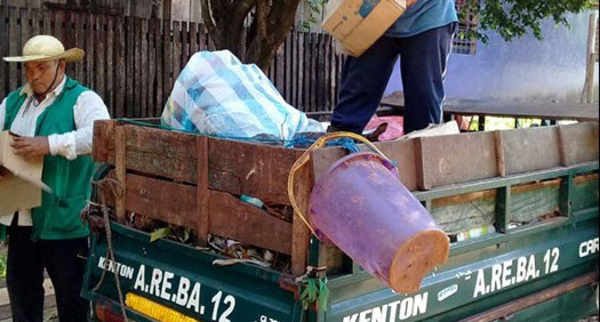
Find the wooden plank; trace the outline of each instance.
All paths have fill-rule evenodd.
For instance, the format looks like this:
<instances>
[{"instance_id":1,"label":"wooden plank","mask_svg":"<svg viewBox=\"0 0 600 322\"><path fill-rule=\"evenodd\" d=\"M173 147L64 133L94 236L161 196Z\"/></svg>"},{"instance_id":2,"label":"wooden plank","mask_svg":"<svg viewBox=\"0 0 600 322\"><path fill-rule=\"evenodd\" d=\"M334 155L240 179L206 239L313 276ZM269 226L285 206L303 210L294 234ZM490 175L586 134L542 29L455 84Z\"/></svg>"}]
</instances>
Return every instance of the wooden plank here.
<instances>
[{"instance_id":1,"label":"wooden plank","mask_svg":"<svg viewBox=\"0 0 600 322\"><path fill-rule=\"evenodd\" d=\"M132 174L127 174L127 188L126 209L135 213L172 224L185 227L194 228L199 227L201 221L206 220L209 224L208 231L212 234L286 254L291 254L291 245L292 225L267 213L259 208L244 202L229 194L215 191L209 191L208 196L207 212L210 216L210 221L198 212L197 188L193 186L140 176Z\"/></svg>"},{"instance_id":2,"label":"wooden plank","mask_svg":"<svg viewBox=\"0 0 600 322\"><path fill-rule=\"evenodd\" d=\"M126 116L125 105L126 107L127 82L128 84L127 75L127 71L129 68L125 63L129 61L125 58L132 55L127 55L126 48L126 32L123 27L127 22L129 18L117 17L115 20L115 48L114 52L116 65L118 67L115 74L116 84L115 95L116 113L112 117L122 117Z\"/></svg>"},{"instance_id":3,"label":"wooden plank","mask_svg":"<svg viewBox=\"0 0 600 322\"><path fill-rule=\"evenodd\" d=\"M4 99L5 95L10 91L8 84L8 64L3 61L0 64L0 99ZM0 7L0 37L8 37L9 28L8 19L8 6L4 4ZM4 46L0 46L0 57L4 57L8 56L8 46L2 45Z\"/></svg>"},{"instance_id":4,"label":"wooden plank","mask_svg":"<svg viewBox=\"0 0 600 322\"><path fill-rule=\"evenodd\" d=\"M417 189L417 166L415 158L415 139L404 140L385 142L380 142L373 144L379 149L391 160L396 162L399 174L399 179L409 190L413 190ZM319 180L322 174L335 162L347 154L346 150L340 147L331 147L313 150L311 156L315 180ZM372 150L366 146L361 144L359 147L362 152L372 152Z\"/></svg>"},{"instance_id":5,"label":"wooden plank","mask_svg":"<svg viewBox=\"0 0 600 322\"><path fill-rule=\"evenodd\" d=\"M342 75L343 67L345 64L345 62L346 60L344 55L338 55L338 62L337 71L338 79L337 77L338 82L337 83L338 85L341 84L342 79ZM336 92L336 105L339 99ZM338 91L341 86L342 85L338 86Z\"/></svg>"},{"instance_id":6,"label":"wooden plank","mask_svg":"<svg viewBox=\"0 0 600 322\"><path fill-rule=\"evenodd\" d=\"M448 234L452 234L496 223L495 215L497 211L496 207L497 189L492 189L435 199L432 203L431 215L439 226ZM553 214L558 207L559 189L560 179L537 182L512 187L508 193L510 197L505 212L510 215L506 223L517 223L521 224L537 221L544 215Z\"/></svg>"},{"instance_id":7,"label":"wooden plank","mask_svg":"<svg viewBox=\"0 0 600 322\"><path fill-rule=\"evenodd\" d=\"M32 29L32 35L38 35L42 34L41 31L41 25L42 21L40 9L38 8L33 8L31 9ZM0 24L2 24L5 22L2 20L0 20ZM2 34L1 31L0 34Z\"/></svg>"},{"instance_id":8,"label":"wooden plank","mask_svg":"<svg viewBox=\"0 0 600 322\"><path fill-rule=\"evenodd\" d=\"M126 67L126 72L125 76L126 84L124 112L124 117L130 117L135 115L134 107L136 103L134 96L135 94L134 88L136 84L135 81L135 49L130 47L135 47L134 32L135 26L134 22L136 17L126 17L125 19L126 25L124 31L126 32L124 45L124 57L126 57L125 65Z\"/></svg>"},{"instance_id":9,"label":"wooden plank","mask_svg":"<svg viewBox=\"0 0 600 322\"><path fill-rule=\"evenodd\" d=\"M177 21L173 21L173 41L172 39L173 45L173 78L171 84L173 86L180 72L182 65L181 66L182 48L182 37L181 24Z\"/></svg>"},{"instance_id":10,"label":"wooden plank","mask_svg":"<svg viewBox=\"0 0 600 322\"><path fill-rule=\"evenodd\" d=\"M109 158L110 150L113 150L112 154L114 158L114 140L112 137L115 132L115 128L118 122L114 120L103 120L101 121L97 121L94 123L92 152L91 155L95 162L108 162ZM114 159L112 160L113 164L114 164Z\"/></svg>"},{"instance_id":11,"label":"wooden plank","mask_svg":"<svg viewBox=\"0 0 600 322\"><path fill-rule=\"evenodd\" d=\"M326 34L322 35L323 47L323 56L322 54L323 69L322 78L323 76L322 95L322 103L320 106L320 110L325 111L331 111L330 91L331 87L331 52L330 48L331 44L331 38Z\"/></svg>"},{"instance_id":12,"label":"wooden plank","mask_svg":"<svg viewBox=\"0 0 600 322\"><path fill-rule=\"evenodd\" d=\"M578 123L558 126L558 134L560 142L559 144L561 160L561 164L564 166L569 166L575 164L599 159L598 140L599 136L598 123L585 122L583 123Z\"/></svg>"},{"instance_id":13,"label":"wooden plank","mask_svg":"<svg viewBox=\"0 0 600 322\"><path fill-rule=\"evenodd\" d=\"M238 195L243 194L258 198L268 204L289 204L287 193L287 179L289 171L296 159L296 153L292 149L247 143L238 141L209 138L209 163L210 171L209 176L210 188L223 191Z\"/></svg>"},{"instance_id":14,"label":"wooden plank","mask_svg":"<svg viewBox=\"0 0 600 322\"><path fill-rule=\"evenodd\" d=\"M495 146L496 158L497 172L498 176L502 176L502 177L506 176L506 172L505 157L504 153L502 136L500 132L501 131L495 131L494 134Z\"/></svg>"},{"instance_id":15,"label":"wooden plank","mask_svg":"<svg viewBox=\"0 0 600 322\"><path fill-rule=\"evenodd\" d=\"M128 151L127 164L128 169L161 177L165 177L173 179L178 182L185 182L193 184L197 182L197 162L195 149L196 143L196 135L179 133L133 125L123 125L116 128L126 128L127 138L127 147Z\"/></svg>"},{"instance_id":16,"label":"wooden plank","mask_svg":"<svg viewBox=\"0 0 600 322\"><path fill-rule=\"evenodd\" d=\"M93 66L94 66L93 70L96 78L96 88L95 88L102 98L106 97L107 92L106 89L106 74L107 70L106 63L106 52L107 54L106 45L107 41L104 27L105 25L105 15L96 15L94 24L96 32L95 33L96 44L97 48L96 53L96 60Z\"/></svg>"},{"instance_id":17,"label":"wooden plank","mask_svg":"<svg viewBox=\"0 0 600 322\"><path fill-rule=\"evenodd\" d=\"M47 10L42 10L41 14L42 14L43 19L42 26L42 33L45 34L52 34L51 31L51 17L53 17L53 13Z\"/></svg>"},{"instance_id":18,"label":"wooden plank","mask_svg":"<svg viewBox=\"0 0 600 322\"><path fill-rule=\"evenodd\" d=\"M308 260L308 253L309 243L311 236L311 232L304 222L297 214L294 214L292 226L292 243L291 247L292 257L292 275L299 276L305 272ZM308 218L310 215L308 206L310 195L314 181L311 167L306 166L297 173L294 189L295 193L295 199L300 211ZM298 150L296 157L297 158L301 157L302 152Z\"/></svg>"},{"instance_id":19,"label":"wooden plank","mask_svg":"<svg viewBox=\"0 0 600 322\"><path fill-rule=\"evenodd\" d=\"M125 223L126 219L126 199L127 195L126 186L126 177L127 153L125 140L126 140L126 127L117 127L115 130L115 147L116 153L115 160L116 178L121 192L116 199L116 211L117 221L120 223Z\"/></svg>"},{"instance_id":20,"label":"wooden plank","mask_svg":"<svg viewBox=\"0 0 600 322\"><path fill-rule=\"evenodd\" d=\"M93 89L97 89L96 77L94 69L96 66L96 58L97 46L95 25L96 19L96 15L92 13L88 13L86 21L86 46L85 67L85 84L89 87ZM76 16L75 14L71 14L72 16Z\"/></svg>"},{"instance_id":21,"label":"wooden plank","mask_svg":"<svg viewBox=\"0 0 600 322\"><path fill-rule=\"evenodd\" d=\"M133 97L133 104L130 106L134 107L132 116L136 118L147 117L144 113L143 98L144 87L143 70L144 69L143 62L145 55L142 51L142 18L134 17L134 36L132 43L134 47L134 71L133 75L134 80Z\"/></svg>"},{"instance_id":22,"label":"wooden plank","mask_svg":"<svg viewBox=\"0 0 600 322\"><path fill-rule=\"evenodd\" d=\"M261 199L264 203L288 205L289 201L287 194L287 178L289 170L296 159L296 150L209 137L209 188L239 195L244 194ZM116 128L126 128L127 165L128 169L156 176L170 178L180 182L196 184L197 182L196 135L189 134L133 125L123 125ZM98 122L95 132L94 144L102 146L94 149L93 155L96 160L104 160L115 165L115 150L110 142L114 134L110 133L112 124L101 124L108 121Z\"/></svg>"},{"instance_id":23,"label":"wooden plank","mask_svg":"<svg viewBox=\"0 0 600 322\"><path fill-rule=\"evenodd\" d=\"M116 33L114 29L115 27L114 16L108 14L106 17L104 28L106 28L105 34L106 52L106 91L103 98L109 110L111 116L117 116L116 102L114 93L116 88L115 84L116 78L116 70L124 68L122 65L114 65L117 60L115 58L115 49Z\"/></svg>"},{"instance_id":24,"label":"wooden plank","mask_svg":"<svg viewBox=\"0 0 600 322\"><path fill-rule=\"evenodd\" d=\"M163 70L162 68L163 76L163 84L162 88L163 92L163 103L165 103L169 96L172 89L173 83L173 58L172 54L171 25L171 20L164 20L163 23Z\"/></svg>"},{"instance_id":25,"label":"wooden plank","mask_svg":"<svg viewBox=\"0 0 600 322\"><path fill-rule=\"evenodd\" d=\"M200 37L199 36L199 24L197 23L190 23L189 25L190 41L190 57L199 51L200 46L199 41Z\"/></svg>"},{"instance_id":26,"label":"wooden plank","mask_svg":"<svg viewBox=\"0 0 600 322\"><path fill-rule=\"evenodd\" d=\"M317 104L319 100L320 84L320 75L323 71L319 69L319 56L321 52L319 45L319 38L317 33L311 33L311 75L310 84L311 88L310 95L310 102L312 112L319 112L319 107Z\"/></svg>"},{"instance_id":27,"label":"wooden plank","mask_svg":"<svg viewBox=\"0 0 600 322\"><path fill-rule=\"evenodd\" d=\"M156 99L155 100L156 108L160 111L157 116L162 112L163 107L166 102L166 99L163 95L163 82L164 74L163 70L164 66L163 53L164 53L163 48L164 45L162 33L163 31L163 26L160 19L154 20L155 27L155 46L154 50L155 54L155 95Z\"/></svg>"},{"instance_id":28,"label":"wooden plank","mask_svg":"<svg viewBox=\"0 0 600 322\"><path fill-rule=\"evenodd\" d=\"M420 174L417 178L419 188L427 190L437 186L459 183L496 176L497 170L494 137L493 132L478 132L453 135L426 137L420 137L416 139L417 163Z\"/></svg>"},{"instance_id":29,"label":"wooden plank","mask_svg":"<svg viewBox=\"0 0 600 322\"><path fill-rule=\"evenodd\" d=\"M290 97L291 103L295 108L299 109L298 94L298 33L294 32L289 36L291 37L289 50L291 51L289 62L290 66L290 84L289 82L290 90Z\"/></svg>"},{"instance_id":30,"label":"wooden plank","mask_svg":"<svg viewBox=\"0 0 600 322\"><path fill-rule=\"evenodd\" d=\"M78 48L82 48L86 53L89 57L89 52L87 51L87 47L85 44L87 31L84 29L85 25L84 21L85 17L84 15L75 15L74 20L75 18L75 29L73 33L74 41ZM75 73L74 73L73 77L83 83L87 82L86 81L83 71L84 66L83 62L74 64Z\"/></svg>"},{"instance_id":31,"label":"wooden plank","mask_svg":"<svg viewBox=\"0 0 600 322\"><path fill-rule=\"evenodd\" d=\"M304 73L303 82L304 87L303 96L303 107L302 111L307 112L312 111L311 100L312 95L311 86L312 75L311 60L312 52L311 33L304 33L304 43L303 62L304 64L303 69Z\"/></svg>"},{"instance_id":32,"label":"wooden plank","mask_svg":"<svg viewBox=\"0 0 600 322\"><path fill-rule=\"evenodd\" d=\"M23 45L31 38L31 34L28 16L28 8L19 8L18 13L20 21L20 36L21 36L19 49L18 50L19 55L21 55ZM18 74L19 86L27 81L23 76L22 70L22 64L11 63L10 65L21 65L17 68L20 72Z\"/></svg>"},{"instance_id":33,"label":"wooden plank","mask_svg":"<svg viewBox=\"0 0 600 322\"><path fill-rule=\"evenodd\" d=\"M197 214L199 218L196 226L198 231L198 235L201 241L207 241L210 228L209 216L210 198L208 178L209 170L208 141L206 137L198 136L196 139L197 173L198 174L196 195L197 201Z\"/></svg>"},{"instance_id":34,"label":"wooden plank","mask_svg":"<svg viewBox=\"0 0 600 322\"><path fill-rule=\"evenodd\" d=\"M292 92L293 88L291 87L292 75L292 48L294 31L291 31L285 39L283 50L283 57L282 55L284 69L283 74L284 79L283 82L283 90L282 94L288 104L294 106L294 102L292 99Z\"/></svg>"},{"instance_id":35,"label":"wooden plank","mask_svg":"<svg viewBox=\"0 0 600 322\"><path fill-rule=\"evenodd\" d=\"M179 58L181 63L180 65L180 69L184 67L187 62L189 58L189 36L188 25L186 21L182 21L181 24L181 45L180 58Z\"/></svg>"},{"instance_id":36,"label":"wooden plank","mask_svg":"<svg viewBox=\"0 0 600 322\"><path fill-rule=\"evenodd\" d=\"M14 40L8 42L8 56L19 56L22 49L23 44L20 37L20 32L21 26L19 26L17 22L19 18L17 10L15 7L9 7L8 19L9 23L9 39ZM8 64L8 75L9 89L14 90L18 88L19 84L21 84L21 73L17 69L19 64L12 63Z\"/></svg>"},{"instance_id":37,"label":"wooden plank","mask_svg":"<svg viewBox=\"0 0 600 322\"><path fill-rule=\"evenodd\" d=\"M26 41L30 39L33 35L32 33L31 12L29 8L27 7L23 7L19 8L19 13L21 21L21 40L23 45L24 45Z\"/></svg>"},{"instance_id":38,"label":"wooden plank","mask_svg":"<svg viewBox=\"0 0 600 322\"><path fill-rule=\"evenodd\" d=\"M197 212L196 201L196 187L188 185L179 184L162 180L131 174L127 174L126 180L127 184L126 195L126 209L131 212L180 226L192 228L193 229L198 226L199 217Z\"/></svg>"},{"instance_id":39,"label":"wooden plank","mask_svg":"<svg viewBox=\"0 0 600 322\"><path fill-rule=\"evenodd\" d=\"M163 107L156 101L156 71L157 67L156 58L156 39L157 19L148 19L146 35L147 40L148 60L147 88L146 91L148 110L148 117L159 117Z\"/></svg>"},{"instance_id":40,"label":"wooden plank","mask_svg":"<svg viewBox=\"0 0 600 322\"><path fill-rule=\"evenodd\" d=\"M284 97L285 87L285 55L282 49L284 48L279 48L277 52L275 61L272 65L275 69L275 85L280 94Z\"/></svg>"},{"instance_id":41,"label":"wooden plank","mask_svg":"<svg viewBox=\"0 0 600 322\"><path fill-rule=\"evenodd\" d=\"M211 190L209 198L210 202L210 210L209 231L213 234L228 238L289 255L292 251L291 239L292 233L292 225L289 223L272 216L259 208L244 202L229 194Z\"/></svg>"},{"instance_id":42,"label":"wooden plank","mask_svg":"<svg viewBox=\"0 0 600 322\"><path fill-rule=\"evenodd\" d=\"M560 165L560 158L558 144L558 131L556 127L541 127L537 128L518 129L498 131L502 141L506 171L506 175L555 167Z\"/></svg>"},{"instance_id":43,"label":"wooden plank","mask_svg":"<svg viewBox=\"0 0 600 322\"><path fill-rule=\"evenodd\" d=\"M208 38L207 30L203 25L199 24L199 50L207 50L208 48L209 36Z\"/></svg>"},{"instance_id":44,"label":"wooden plank","mask_svg":"<svg viewBox=\"0 0 600 322\"><path fill-rule=\"evenodd\" d=\"M139 99L137 102L140 106L140 114L136 117L147 117L151 116L149 102L148 103L149 85L148 72L150 63L149 62L149 54L147 38L148 34L148 28L147 19L139 19L139 35L140 43L139 43L141 52L138 58L138 62L140 73Z\"/></svg>"},{"instance_id":45,"label":"wooden plank","mask_svg":"<svg viewBox=\"0 0 600 322\"><path fill-rule=\"evenodd\" d=\"M299 34L297 44L298 44L297 53L297 61L296 65L297 71L297 103L296 108L302 111L306 111L306 106L304 98L304 93L305 89L304 82L305 71L304 66L305 66L304 61L305 61L304 57L305 51L304 53L305 47L304 48L305 40L305 33Z\"/></svg>"}]
</instances>

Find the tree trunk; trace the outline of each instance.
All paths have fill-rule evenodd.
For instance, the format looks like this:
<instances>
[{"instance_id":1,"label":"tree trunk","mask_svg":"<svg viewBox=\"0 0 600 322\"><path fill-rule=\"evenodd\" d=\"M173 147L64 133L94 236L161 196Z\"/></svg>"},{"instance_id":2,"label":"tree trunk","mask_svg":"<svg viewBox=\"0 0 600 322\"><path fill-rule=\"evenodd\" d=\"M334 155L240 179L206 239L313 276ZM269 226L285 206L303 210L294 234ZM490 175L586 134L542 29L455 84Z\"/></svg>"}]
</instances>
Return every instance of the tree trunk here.
<instances>
[{"instance_id":1,"label":"tree trunk","mask_svg":"<svg viewBox=\"0 0 600 322\"><path fill-rule=\"evenodd\" d=\"M265 72L269 68L279 48L288 35L295 20L296 11L300 0L201 0L202 17L209 34L215 45L216 49L228 49L244 63L254 63Z\"/></svg>"}]
</instances>

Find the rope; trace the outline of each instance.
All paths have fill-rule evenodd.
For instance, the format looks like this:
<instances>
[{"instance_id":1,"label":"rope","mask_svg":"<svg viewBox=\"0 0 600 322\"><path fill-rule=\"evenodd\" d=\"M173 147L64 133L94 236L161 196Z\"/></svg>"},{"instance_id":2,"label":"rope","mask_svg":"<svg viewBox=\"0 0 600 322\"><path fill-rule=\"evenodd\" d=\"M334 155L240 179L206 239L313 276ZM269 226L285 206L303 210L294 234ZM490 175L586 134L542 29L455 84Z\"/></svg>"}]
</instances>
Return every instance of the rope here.
<instances>
[{"instance_id":1,"label":"rope","mask_svg":"<svg viewBox=\"0 0 600 322\"><path fill-rule=\"evenodd\" d=\"M121 195L121 188L115 179L105 178L96 183L98 188L97 191L99 192L98 196L104 220L104 225L107 242L107 249L105 257L106 259L114 262L115 260L114 252L112 242L112 232L110 226L110 221L108 208L105 201L104 192L104 187L108 188L116 198ZM127 315L126 308L120 283L120 280L117 272L114 272L115 282L118 294L122 315L125 321L129 321ZM106 265L104 265L101 276L97 284L92 290L93 292L97 291L103 282L106 274Z\"/></svg>"},{"instance_id":2,"label":"rope","mask_svg":"<svg viewBox=\"0 0 600 322\"><path fill-rule=\"evenodd\" d=\"M310 230L314 235L318 237L313 228L309 223L305 216L299 208L296 202L294 184L296 173L306 165L310 159L310 154L313 149L323 147L325 143L333 139L342 138L348 138L357 140L362 142L385 159L391 162L381 151L365 138L357 134L349 132L333 132L325 135L316 140L296 161L293 165L288 176L288 196L295 213ZM352 151L358 151L358 149L352 140L353 149L349 143L343 141L352 141L350 140L340 140L343 146Z\"/></svg>"}]
</instances>

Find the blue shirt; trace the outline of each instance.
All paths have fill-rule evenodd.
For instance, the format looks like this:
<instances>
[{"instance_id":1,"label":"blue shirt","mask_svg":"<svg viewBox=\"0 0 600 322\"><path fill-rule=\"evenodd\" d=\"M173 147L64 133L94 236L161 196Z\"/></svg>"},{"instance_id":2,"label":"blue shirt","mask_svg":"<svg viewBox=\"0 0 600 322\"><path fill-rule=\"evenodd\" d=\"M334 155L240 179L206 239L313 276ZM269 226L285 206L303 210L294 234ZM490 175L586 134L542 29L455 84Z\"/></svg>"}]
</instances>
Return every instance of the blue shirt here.
<instances>
[{"instance_id":1,"label":"blue shirt","mask_svg":"<svg viewBox=\"0 0 600 322\"><path fill-rule=\"evenodd\" d=\"M413 36L420 33L458 21L454 0L418 0L416 3L406 9L402 16L386 31L385 36L401 38Z\"/></svg>"}]
</instances>

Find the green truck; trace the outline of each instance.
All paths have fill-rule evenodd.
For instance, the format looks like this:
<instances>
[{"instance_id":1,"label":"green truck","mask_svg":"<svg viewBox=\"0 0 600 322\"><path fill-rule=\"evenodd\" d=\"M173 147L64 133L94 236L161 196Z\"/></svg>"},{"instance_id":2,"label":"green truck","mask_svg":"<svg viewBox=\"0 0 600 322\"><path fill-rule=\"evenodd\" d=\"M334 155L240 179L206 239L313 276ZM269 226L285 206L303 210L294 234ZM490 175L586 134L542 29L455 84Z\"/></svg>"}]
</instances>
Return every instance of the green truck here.
<instances>
[{"instance_id":1,"label":"green truck","mask_svg":"<svg viewBox=\"0 0 600 322\"><path fill-rule=\"evenodd\" d=\"M301 220L291 212L287 181L290 168L305 151L163 130L146 121L110 120L95 124L93 158L110 166L96 179L96 208L88 213L93 232L82 295L91 301L97 321L240 321L263 322L308 321L374 322L383 321L574 321L598 312L599 193L598 188L598 123L589 123L423 137L374 144L397 165L400 180L423 205L451 240L447 262L426 273L417 292L401 295L365 271L338 248L315 237ZM300 208L306 210L312 186L322 173L346 152L338 146L313 149L309 164L300 171L293 189ZM274 257L270 265L245 257L232 258L229 253L214 248L216 237Z\"/></svg>"}]
</instances>

